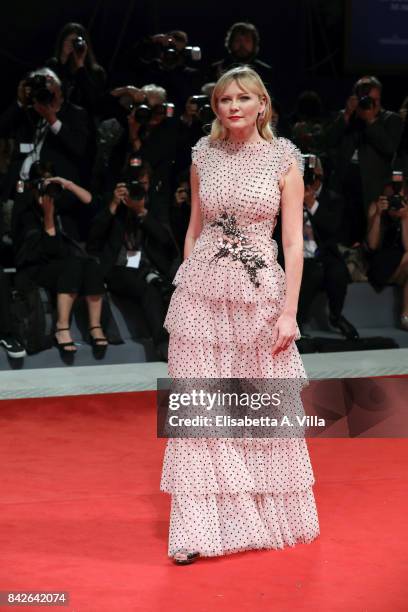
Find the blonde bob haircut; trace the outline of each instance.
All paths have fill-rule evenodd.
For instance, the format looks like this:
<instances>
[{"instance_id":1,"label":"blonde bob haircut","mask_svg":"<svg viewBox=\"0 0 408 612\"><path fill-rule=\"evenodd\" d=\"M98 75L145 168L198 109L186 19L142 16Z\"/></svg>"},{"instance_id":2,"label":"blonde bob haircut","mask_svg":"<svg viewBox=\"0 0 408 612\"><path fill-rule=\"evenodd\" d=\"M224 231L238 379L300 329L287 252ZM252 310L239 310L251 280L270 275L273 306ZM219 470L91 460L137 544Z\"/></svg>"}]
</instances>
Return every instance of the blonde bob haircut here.
<instances>
[{"instance_id":1,"label":"blonde bob haircut","mask_svg":"<svg viewBox=\"0 0 408 612\"><path fill-rule=\"evenodd\" d=\"M228 86L235 81L240 88L244 91L256 94L262 99L266 100L266 105L262 116L258 117L257 123L258 131L262 138L268 141L272 141L275 137L271 126L272 110L271 100L263 82L258 73L249 66L243 65L231 69L223 74L218 80L214 88L211 99L211 106L215 115L217 115L217 107L218 101ZM211 125L210 140L226 139L228 136L228 129L224 127L221 121L216 116Z\"/></svg>"}]
</instances>

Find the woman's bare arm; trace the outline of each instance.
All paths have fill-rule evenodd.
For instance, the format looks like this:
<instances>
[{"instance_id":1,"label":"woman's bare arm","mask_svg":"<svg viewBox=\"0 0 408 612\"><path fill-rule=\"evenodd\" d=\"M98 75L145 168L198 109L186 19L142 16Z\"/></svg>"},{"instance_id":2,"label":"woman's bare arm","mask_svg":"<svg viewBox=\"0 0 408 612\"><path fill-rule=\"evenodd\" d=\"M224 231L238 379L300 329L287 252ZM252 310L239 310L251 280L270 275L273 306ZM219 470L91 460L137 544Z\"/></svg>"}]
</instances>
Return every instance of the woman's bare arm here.
<instances>
[{"instance_id":1,"label":"woman's bare arm","mask_svg":"<svg viewBox=\"0 0 408 612\"><path fill-rule=\"evenodd\" d=\"M283 312L292 316L296 317L300 289L303 269L303 215L304 185L302 176L296 164L293 164L285 176L280 180L281 194L282 239L285 263L286 285L286 298Z\"/></svg>"},{"instance_id":2,"label":"woman's bare arm","mask_svg":"<svg viewBox=\"0 0 408 612\"><path fill-rule=\"evenodd\" d=\"M272 356L276 355L281 351L286 350L296 337L297 329L296 316L303 269L303 214L304 186L303 179L297 164L292 164L285 176L280 179L279 184L281 195L282 239L285 260L286 292L284 308L276 321L277 337L272 349Z\"/></svg>"}]
</instances>

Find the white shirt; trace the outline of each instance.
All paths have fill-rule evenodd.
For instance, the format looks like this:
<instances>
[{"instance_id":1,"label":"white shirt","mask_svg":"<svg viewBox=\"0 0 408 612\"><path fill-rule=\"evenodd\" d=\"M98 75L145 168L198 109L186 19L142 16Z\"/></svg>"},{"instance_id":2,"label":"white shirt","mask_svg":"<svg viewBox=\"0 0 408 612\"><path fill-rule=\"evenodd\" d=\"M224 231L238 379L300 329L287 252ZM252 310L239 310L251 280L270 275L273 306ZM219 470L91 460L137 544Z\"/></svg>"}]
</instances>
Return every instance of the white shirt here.
<instances>
[{"instance_id":1,"label":"white shirt","mask_svg":"<svg viewBox=\"0 0 408 612\"><path fill-rule=\"evenodd\" d=\"M305 210L304 213L304 224L303 228L304 234L304 247L303 252L304 258L312 258L315 256L315 252L318 247L314 239L312 225L310 220ZM319 204L318 200L316 199L313 205L308 210L311 215L314 215L318 208ZM316 196L320 195L322 188L322 184L316 192Z\"/></svg>"}]
</instances>

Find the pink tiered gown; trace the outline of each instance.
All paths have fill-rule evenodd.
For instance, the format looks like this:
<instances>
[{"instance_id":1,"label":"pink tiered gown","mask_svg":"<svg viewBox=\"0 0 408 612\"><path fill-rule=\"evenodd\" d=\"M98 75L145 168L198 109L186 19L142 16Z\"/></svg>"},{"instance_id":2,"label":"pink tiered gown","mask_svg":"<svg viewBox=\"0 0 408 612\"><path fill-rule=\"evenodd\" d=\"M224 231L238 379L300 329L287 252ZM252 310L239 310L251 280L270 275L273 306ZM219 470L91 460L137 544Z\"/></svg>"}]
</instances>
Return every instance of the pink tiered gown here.
<instances>
[{"instance_id":1,"label":"pink tiered gown","mask_svg":"<svg viewBox=\"0 0 408 612\"><path fill-rule=\"evenodd\" d=\"M279 180L295 162L303 172L302 154L289 140L283 138L255 143L215 141L203 136L193 148L193 161L200 179L200 199L203 227L192 252L179 268L173 282L175 287L164 325L170 334L168 368L170 378L263 378L304 379L303 384L307 384L307 376L295 342L285 351L273 356L271 350L276 338L274 325L284 305L286 286L284 271L277 262L277 245L272 236L280 206ZM200 552L202 556L217 556L249 549L280 548L314 540L319 535L319 523L313 491L314 477L305 438L169 438L165 450L160 489L171 494L171 507L168 546L169 557L181 548ZM254 256L252 263L243 263L239 250L249 248ZM230 240L238 235L238 239L233 246Z\"/></svg>"}]
</instances>

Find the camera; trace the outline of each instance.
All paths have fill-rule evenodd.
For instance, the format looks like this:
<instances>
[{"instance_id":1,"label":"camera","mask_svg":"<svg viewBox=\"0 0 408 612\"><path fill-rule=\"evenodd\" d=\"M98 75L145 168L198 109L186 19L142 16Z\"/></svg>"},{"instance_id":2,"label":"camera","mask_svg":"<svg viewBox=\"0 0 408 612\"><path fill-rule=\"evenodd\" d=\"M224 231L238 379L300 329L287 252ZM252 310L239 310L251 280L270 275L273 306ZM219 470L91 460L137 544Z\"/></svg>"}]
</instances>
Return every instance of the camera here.
<instances>
[{"instance_id":1,"label":"camera","mask_svg":"<svg viewBox=\"0 0 408 612\"><path fill-rule=\"evenodd\" d=\"M24 193L26 189L33 190L37 190L40 196L46 195L50 197L56 202L61 196L64 190L61 184L55 182L51 182L47 184L45 178L36 178L25 182L21 180L18 181L16 189L17 193Z\"/></svg>"},{"instance_id":2,"label":"camera","mask_svg":"<svg viewBox=\"0 0 408 612\"><path fill-rule=\"evenodd\" d=\"M308 186L312 185L315 181L317 177L315 171L317 164L317 159L316 155L312 154L303 154L302 156L304 160L305 167L304 174L304 185Z\"/></svg>"},{"instance_id":3,"label":"camera","mask_svg":"<svg viewBox=\"0 0 408 612\"><path fill-rule=\"evenodd\" d=\"M140 41L136 48L136 53L141 60L147 63L158 61L168 68L176 66L181 58L186 62L195 62L201 60L201 49L197 46L187 46L180 50L177 49L173 37L168 36L158 41L151 37L146 38Z\"/></svg>"},{"instance_id":4,"label":"camera","mask_svg":"<svg viewBox=\"0 0 408 612\"><path fill-rule=\"evenodd\" d=\"M32 106L36 102L41 104L48 105L52 103L56 95L47 87L47 80L46 76L42 75L34 75L26 79L24 85L31 89L26 97L26 101L28 106Z\"/></svg>"},{"instance_id":5,"label":"camera","mask_svg":"<svg viewBox=\"0 0 408 612\"><path fill-rule=\"evenodd\" d=\"M58 200L61 196L63 192L63 188L61 184L55 182L51 182L46 185L46 179L38 179L35 181L33 181L32 187L37 189L40 196L46 195L55 200Z\"/></svg>"},{"instance_id":6,"label":"camera","mask_svg":"<svg viewBox=\"0 0 408 612\"><path fill-rule=\"evenodd\" d=\"M138 179L133 178L129 178L125 181L125 185L128 191L130 199L135 201L143 199L146 195L146 192L143 186Z\"/></svg>"},{"instance_id":7,"label":"camera","mask_svg":"<svg viewBox=\"0 0 408 612\"><path fill-rule=\"evenodd\" d=\"M73 47L76 51L81 52L85 49L86 45L86 41L85 40L82 36L78 35L77 37L73 39L72 44Z\"/></svg>"},{"instance_id":8,"label":"camera","mask_svg":"<svg viewBox=\"0 0 408 612\"><path fill-rule=\"evenodd\" d=\"M360 97L358 101L358 107L362 110L368 110L374 107L375 103L375 101L369 95L365 95L365 96Z\"/></svg>"},{"instance_id":9,"label":"camera","mask_svg":"<svg viewBox=\"0 0 408 612\"><path fill-rule=\"evenodd\" d=\"M142 160L140 156L136 155L131 155L128 162L128 167L125 173L124 180L125 186L128 191L130 199L135 200L140 200L146 197L146 191L144 185L140 181L140 170L142 166Z\"/></svg>"},{"instance_id":10,"label":"camera","mask_svg":"<svg viewBox=\"0 0 408 612\"><path fill-rule=\"evenodd\" d=\"M127 115L128 115L134 111L134 117L136 121L142 125L146 125L150 121L153 116L163 116L167 118L170 118L174 116L175 107L173 103L164 103L152 106L149 105L146 101L142 103L135 103L132 97L128 95L124 95L119 98L120 105L124 108Z\"/></svg>"},{"instance_id":11,"label":"camera","mask_svg":"<svg viewBox=\"0 0 408 612\"><path fill-rule=\"evenodd\" d=\"M392 180L389 184L393 191L393 195L387 196L387 200L389 205L389 210L398 210L403 207L404 197L401 193L403 185L403 171L393 171L392 176Z\"/></svg>"},{"instance_id":12,"label":"camera","mask_svg":"<svg viewBox=\"0 0 408 612\"><path fill-rule=\"evenodd\" d=\"M204 124L212 122L215 116L213 111L211 107L209 96L205 95L195 95L190 97L190 103L197 106L197 116L200 121Z\"/></svg>"}]
</instances>

